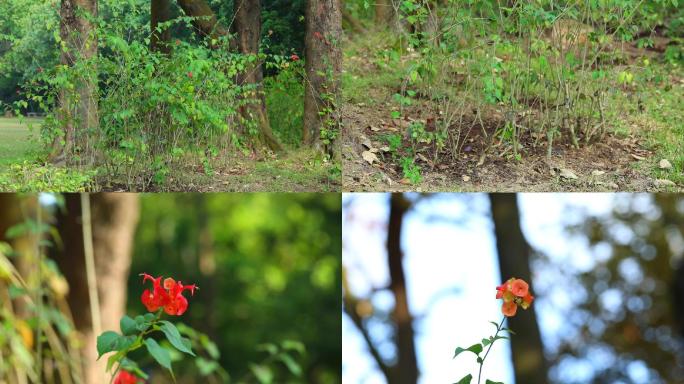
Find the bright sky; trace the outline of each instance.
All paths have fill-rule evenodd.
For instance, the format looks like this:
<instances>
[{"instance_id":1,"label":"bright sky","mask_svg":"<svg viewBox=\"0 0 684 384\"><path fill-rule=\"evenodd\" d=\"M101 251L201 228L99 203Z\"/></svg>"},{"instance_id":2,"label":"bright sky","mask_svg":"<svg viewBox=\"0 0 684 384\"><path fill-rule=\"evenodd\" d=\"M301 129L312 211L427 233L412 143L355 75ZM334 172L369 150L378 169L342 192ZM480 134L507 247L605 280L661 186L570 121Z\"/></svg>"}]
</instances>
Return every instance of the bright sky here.
<instances>
[{"instance_id":1,"label":"bright sky","mask_svg":"<svg viewBox=\"0 0 684 384\"><path fill-rule=\"evenodd\" d=\"M477 366L471 353L451 360L456 346L466 347L493 333L494 327L489 321L501 321L500 302L494 299L495 287L500 284L498 265L487 196L480 194L460 194L454 198L449 196L433 198L422 203L420 211L411 212L406 218L402 241L405 257L404 266L407 276L410 309L417 318L414 328L417 334L417 349L422 383L453 383L468 373L475 375ZM602 214L612 210L615 194L523 194L520 199L523 231L532 246L547 253L553 260L581 270L593 267L593 257L582 242L570 239L562 233L563 224L581 219L585 213ZM388 215L388 196L383 194L344 194L345 205L343 235L344 241L343 260L352 289L358 296L365 296L369 289L386 286L389 281L385 248L386 230L384 226ZM343 383L385 383L367 351L363 340L349 319L343 315ZM566 298L551 291L546 298L544 292L535 291L538 297L535 306L545 341L553 342L552 335L562 326L562 318L554 311L546 310L551 302L555 308L571 305ZM494 381L514 382L510 352L507 341L495 345L486 361L483 376ZM373 303L376 310L390 309L394 298L389 294L377 295ZM575 378L589 374L592 367L573 366ZM387 330L379 325L371 328L371 333L381 340ZM553 286L544 277L535 275L532 280L542 286ZM391 344L381 346L380 352L392 357L393 350ZM638 366L634 378L639 378ZM354 204L346 206L351 199Z\"/></svg>"}]
</instances>

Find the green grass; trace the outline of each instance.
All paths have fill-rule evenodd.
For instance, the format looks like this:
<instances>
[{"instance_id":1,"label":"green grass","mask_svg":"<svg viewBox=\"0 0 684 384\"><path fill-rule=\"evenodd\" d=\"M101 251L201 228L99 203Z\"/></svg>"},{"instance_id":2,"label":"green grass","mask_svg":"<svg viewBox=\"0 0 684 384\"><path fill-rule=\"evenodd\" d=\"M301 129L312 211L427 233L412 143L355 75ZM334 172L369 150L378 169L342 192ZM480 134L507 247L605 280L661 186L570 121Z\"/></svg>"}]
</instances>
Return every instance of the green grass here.
<instances>
[{"instance_id":1,"label":"green grass","mask_svg":"<svg viewBox=\"0 0 684 384\"><path fill-rule=\"evenodd\" d=\"M18 118L0 118L0 169L4 169L14 164L19 164L29 159L36 154L39 149L38 144L32 139L33 135L29 127L30 125L35 132L39 129L42 119L23 119L23 121Z\"/></svg>"}]
</instances>

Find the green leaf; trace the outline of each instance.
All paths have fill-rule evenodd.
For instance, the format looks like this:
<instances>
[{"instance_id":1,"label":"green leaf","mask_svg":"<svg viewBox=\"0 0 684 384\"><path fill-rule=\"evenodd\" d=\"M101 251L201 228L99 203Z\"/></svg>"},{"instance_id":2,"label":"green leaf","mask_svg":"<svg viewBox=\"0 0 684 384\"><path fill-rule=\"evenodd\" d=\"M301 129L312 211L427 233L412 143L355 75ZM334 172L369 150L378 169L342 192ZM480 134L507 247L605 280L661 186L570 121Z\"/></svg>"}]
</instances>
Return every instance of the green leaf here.
<instances>
[{"instance_id":1,"label":"green leaf","mask_svg":"<svg viewBox=\"0 0 684 384\"><path fill-rule=\"evenodd\" d=\"M184 342L184 338L182 338L177 328L171 323L167 321L160 321L161 325L160 329L165 335L168 341L177 349L182 352L186 353L190 355L195 356L195 355L189 346L189 341Z\"/></svg>"},{"instance_id":2,"label":"green leaf","mask_svg":"<svg viewBox=\"0 0 684 384\"><path fill-rule=\"evenodd\" d=\"M148 314L144 316L139 315L135 317L135 329L140 332L145 332L151 325L151 324L154 319L154 315L150 314ZM150 315L152 316L147 316Z\"/></svg>"},{"instance_id":3,"label":"green leaf","mask_svg":"<svg viewBox=\"0 0 684 384\"><path fill-rule=\"evenodd\" d=\"M136 322L135 320L134 320L130 317L126 315L120 319L120 327L123 334L124 335L133 335L137 333Z\"/></svg>"},{"instance_id":4,"label":"green leaf","mask_svg":"<svg viewBox=\"0 0 684 384\"><path fill-rule=\"evenodd\" d=\"M486 384L505 384L502 382L498 382L492 381L487 379L486 382Z\"/></svg>"},{"instance_id":5,"label":"green leaf","mask_svg":"<svg viewBox=\"0 0 684 384\"><path fill-rule=\"evenodd\" d=\"M150 377L144 372L143 372L135 362L129 359L125 358L123 358L120 363L120 367L125 370L131 372L135 373L138 377L142 378L146 380Z\"/></svg>"},{"instance_id":6,"label":"green leaf","mask_svg":"<svg viewBox=\"0 0 684 384\"><path fill-rule=\"evenodd\" d=\"M281 343L282 348L286 350L292 350L296 351L301 354L305 354L305 348L304 344L298 341L290 340L286 340Z\"/></svg>"},{"instance_id":7,"label":"green leaf","mask_svg":"<svg viewBox=\"0 0 684 384\"><path fill-rule=\"evenodd\" d=\"M478 343L471 346L465 349L458 347L456 349L453 358L457 357L460 353L468 351L474 353L475 355L479 355L483 350L483 349L482 345Z\"/></svg>"},{"instance_id":8,"label":"green leaf","mask_svg":"<svg viewBox=\"0 0 684 384\"><path fill-rule=\"evenodd\" d=\"M125 349L131 346L135 342L136 338L135 336L122 336L115 332L111 331L107 331L97 337L97 343L98 359L104 354L109 352L116 351L120 351Z\"/></svg>"},{"instance_id":9,"label":"green leaf","mask_svg":"<svg viewBox=\"0 0 684 384\"><path fill-rule=\"evenodd\" d=\"M259 365L251 364L250 369L255 377L259 382L261 384L269 384L273 382L273 373L269 367Z\"/></svg>"},{"instance_id":10,"label":"green leaf","mask_svg":"<svg viewBox=\"0 0 684 384\"><path fill-rule=\"evenodd\" d=\"M144 340L144 342L150 355L163 367L169 370L173 377L173 372L171 366L171 359L168 350L162 348L154 339L148 338Z\"/></svg>"},{"instance_id":11,"label":"green leaf","mask_svg":"<svg viewBox=\"0 0 684 384\"><path fill-rule=\"evenodd\" d=\"M472 380L472 374L469 374L465 376L456 383L454 384L470 384Z\"/></svg>"},{"instance_id":12,"label":"green leaf","mask_svg":"<svg viewBox=\"0 0 684 384\"><path fill-rule=\"evenodd\" d=\"M302 374L302 370L299 364L290 356L286 354L279 354L279 359L286 365L288 369L292 374L296 376L300 376Z\"/></svg>"}]
</instances>

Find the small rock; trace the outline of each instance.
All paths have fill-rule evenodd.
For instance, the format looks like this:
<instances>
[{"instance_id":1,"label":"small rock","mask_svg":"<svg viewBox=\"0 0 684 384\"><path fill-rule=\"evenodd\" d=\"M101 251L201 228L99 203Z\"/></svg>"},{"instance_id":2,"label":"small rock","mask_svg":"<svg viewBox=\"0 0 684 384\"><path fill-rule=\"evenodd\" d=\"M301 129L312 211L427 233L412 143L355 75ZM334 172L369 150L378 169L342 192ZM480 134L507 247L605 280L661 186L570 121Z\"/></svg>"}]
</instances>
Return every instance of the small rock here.
<instances>
[{"instance_id":1,"label":"small rock","mask_svg":"<svg viewBox=\"0 0 684 384\"><path fill-rule=\"evenodd\" d=\"M668 170L672 169L672 164L666 159L661 159L659 163L659 168L661 169Z\"/></svg>"},{"instance_id":2,"label":"small rock","mask_svg":"<svg viewBox=\"0 0 684 384\"><path fill-rule=\"evenodd\" d=\"M676 187L676 184L670 180L664 179L656 179L654 182L655 186L658 187Z\"/></svg>"},{"instance_id":3,"label":"small rock","mask_svg":"<svg viewBox=\"0 0 684 384\"><path fill-rule=\"evenodd\" d=\"M573 180L578 179L578 177L572 170L568 169L560 169L560 176L563 178Z\"/></svg>"},{"instance_id":4,"label":"small rock","mask_svg":"<svg viewBox=\"0 0 684 384\"><path fill-rule=\"evenodd\" d=\"M605 174L605 171L597 170L595 170L591 172L591 175L594 176L600 176Z\"/></svg>"},{"instance_id":5,"label":"small rock","mask_svg":"<svg viewBox=\"0 0 684 384\"><path fill-rule=\"evenodd\" d=\"M364 151L362 154L362 158L367 162L372 165L375 161L378 161L378 159L376 155L373 152L369 151Z\"/></svg>"},{"instance_id":6,"label":"small rock","mask_svg":"<svg viewBox=\"0 0 684 384\"><path fill-rule=\"evenodd\" d=\"M463 175L462 178L463 181L465 182L469 182L471 179L471 177L467 175Z\"/></svg>"}]
</instances>

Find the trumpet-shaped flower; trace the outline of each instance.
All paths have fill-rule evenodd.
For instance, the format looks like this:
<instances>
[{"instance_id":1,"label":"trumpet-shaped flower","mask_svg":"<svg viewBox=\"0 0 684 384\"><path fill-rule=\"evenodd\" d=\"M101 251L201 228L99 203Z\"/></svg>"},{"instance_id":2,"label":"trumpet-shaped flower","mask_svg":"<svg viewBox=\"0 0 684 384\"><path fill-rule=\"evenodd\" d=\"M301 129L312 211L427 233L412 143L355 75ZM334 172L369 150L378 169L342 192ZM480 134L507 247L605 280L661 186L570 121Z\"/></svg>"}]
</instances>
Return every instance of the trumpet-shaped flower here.
<instances>
[{"instance_id":1,"label":"trumpet-shaped flower","mask_svg":"<svg viewBox=\"0 0 684 384\"><path fill-rule=\"evenodd\" d=\"M510 317L514 316L517 311L517 307L520 306L525 310L530 307L534 298L530 292L528 283L521 279L512 278L495 288L497 289L496 299L503 299L502 311L505 316Z\"/></svg>"},{"instance_id":2,"label":"trumpet-shaped flower","mask_svg":"<svg viewBox=\"0 0 684 384\"><path fill-rule=\"evenodd\" d=\"M173 278L168 278L164 280L162 288L161 280L161 276L156 278L147 274L142 274L143 278L143 283L150 279L153 283L153 290L146 289L141 296L141 300L149 312L155 312L161 308L168 314L178 316L182 315L188 309L188 301L182 294L184 290L189 290L193 296L195 289L199 289L194 284L190 285L183 285L180 281L176 282Z\"/></svg>"}]
</instances>

